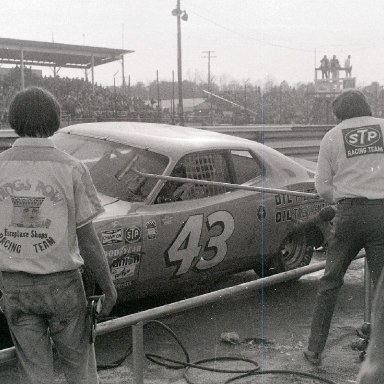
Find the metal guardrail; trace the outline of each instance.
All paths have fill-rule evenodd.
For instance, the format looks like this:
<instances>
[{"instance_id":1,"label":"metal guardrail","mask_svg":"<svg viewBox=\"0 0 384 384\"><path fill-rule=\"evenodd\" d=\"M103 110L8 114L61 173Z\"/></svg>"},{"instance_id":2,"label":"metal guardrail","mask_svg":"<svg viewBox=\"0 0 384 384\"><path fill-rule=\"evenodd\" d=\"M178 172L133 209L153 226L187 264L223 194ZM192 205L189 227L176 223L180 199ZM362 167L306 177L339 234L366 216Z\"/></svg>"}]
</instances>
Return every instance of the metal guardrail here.
<instances>
[{"instance_id":1,"label":"metal guardrail","mask_svg":"<svg viewBox=\"0 0 384 384\"><path fill-rule=\"evenodd\" d=\"M13 130L9 129L0 129L0 152L7 149L11 147L13 143L18 136Z\"/></svg>"},{"instance_id":2,"label":"metal guardrail","mask_svg":"<svg viewBox=\"0 0 384 384\"><path fill-rule=\"evenodd\" d=\"M320 270L325 268L325 261L285 272L223 289L151 309L100 323L98 325L96 332L97 336L120 330L132 326L133 366L135 384L143 384L144 351L143 344L143 332L144 322L167 316L214 302L225 299L232 298L237 295L249 293L255 290L266 288L275 284L288 281ZM16 356L14 347L0 351L0 365L12 361ZM360 253L355 260L360 259L366 255Z\"/></svg>"},{"instance_id":3,"label":"metal guardrail","mask_svg":"<svg viewBox=\"0 0 384 384\"><path fill-rule=\"evenodd\" d=\"M246 125L244 126L215 126L197 127L199 128L240 137L260 142L275 149L288 156L300 157L316 162L319 150L320 143L326 132L332 128L332 125Z\"/></svg>"}]
</instances>

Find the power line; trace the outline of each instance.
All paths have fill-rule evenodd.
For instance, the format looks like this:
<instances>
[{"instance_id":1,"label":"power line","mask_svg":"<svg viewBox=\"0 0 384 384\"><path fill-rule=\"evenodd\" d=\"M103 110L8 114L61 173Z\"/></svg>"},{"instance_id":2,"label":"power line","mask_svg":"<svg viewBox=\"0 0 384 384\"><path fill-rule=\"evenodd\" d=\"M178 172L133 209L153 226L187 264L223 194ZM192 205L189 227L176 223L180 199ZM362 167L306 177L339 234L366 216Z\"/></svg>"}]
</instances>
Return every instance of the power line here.
<instances>
[{"instance_id":1,"label":"power line","mask_svg":"<svg viewBox=\"0 0 384 384\"><path fill-rule=\"evenodd\" d=\"M243 33L219 23L215 21L192 10L191 13L206 21L219 27L220 28L232 33L250 40L253 40L265 45L274 46L272 47L282 48L295 51L313 52L313 48L301 48L289 46L283 44L275 43L261 39L256 38ZM345 44L343 43L336 44L338 43L316 45L317 48L347 48L354 51L361 51L369 49L377 49L377 44L368 43L370 44L352 43L351 41Z\"/></svg>"},{"instance_id":2,"label":"power line","mask_svg":"<svg viewBox=\"0 0 384 384\"><path fill-rule=\"evenodd\" d=\"M218 23L215 21L211 19L201 15L193 11L189 10L189 12L225 30L238 35L247 39L256 41L262 44L271 46L279 48L282 48L290 50L299 51L309 52L313 52L313 49L297 48L275 43L273 43L244 34L233 29Z\"/></svg>"}]
</instances>

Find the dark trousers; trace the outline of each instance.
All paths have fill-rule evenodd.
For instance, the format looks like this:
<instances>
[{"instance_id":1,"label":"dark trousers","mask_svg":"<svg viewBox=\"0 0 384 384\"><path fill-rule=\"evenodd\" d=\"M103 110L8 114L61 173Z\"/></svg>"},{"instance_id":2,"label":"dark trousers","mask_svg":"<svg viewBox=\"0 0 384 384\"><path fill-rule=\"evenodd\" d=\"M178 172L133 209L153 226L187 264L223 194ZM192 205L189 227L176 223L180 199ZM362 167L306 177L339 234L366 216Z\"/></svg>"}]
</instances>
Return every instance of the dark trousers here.
<instances>
[{"instance_id":1,"label":"dark trousers","mask_svg":"<svg viewBox=\"0 0 384 384\"><path fill-rule=\"evenodd\" d=\"M384 200L346 199L337 205L337 211L334 221L333 232L328 244L327 260L324 274L320 281L314 311L308 348L312 352L323 352L328 336L331 322L339 291L343 284L344 276L350 264L361 249L365 249L368 266L375 287L384 265Z\"/></svg>"}]
</instances>

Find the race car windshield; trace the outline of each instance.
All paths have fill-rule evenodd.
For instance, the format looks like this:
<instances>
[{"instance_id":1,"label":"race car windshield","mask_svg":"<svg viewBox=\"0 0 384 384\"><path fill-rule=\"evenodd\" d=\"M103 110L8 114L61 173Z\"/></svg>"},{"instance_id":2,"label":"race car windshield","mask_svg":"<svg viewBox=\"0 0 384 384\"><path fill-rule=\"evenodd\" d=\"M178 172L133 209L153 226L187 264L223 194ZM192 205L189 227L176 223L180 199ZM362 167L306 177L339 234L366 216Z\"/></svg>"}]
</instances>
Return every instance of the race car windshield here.
<instances>
[{"instance_id":1,"label":"race car windshield","mask_svg":"<svg viewBox=\"0 0 384 384\"><path fill-rule=\"evenodd\" d=\"M167 157L150 151L141 149L104 140L70 134L58 133L51 137L56 146L60 149L84 162L90 171L92 178L97 190L104 195L125 201L134 202L140 202L145 201L158 180L142 177L133 171L136 169L146 173L162 174L166 167L169 161Z\"/></svg>"}]
</instances>

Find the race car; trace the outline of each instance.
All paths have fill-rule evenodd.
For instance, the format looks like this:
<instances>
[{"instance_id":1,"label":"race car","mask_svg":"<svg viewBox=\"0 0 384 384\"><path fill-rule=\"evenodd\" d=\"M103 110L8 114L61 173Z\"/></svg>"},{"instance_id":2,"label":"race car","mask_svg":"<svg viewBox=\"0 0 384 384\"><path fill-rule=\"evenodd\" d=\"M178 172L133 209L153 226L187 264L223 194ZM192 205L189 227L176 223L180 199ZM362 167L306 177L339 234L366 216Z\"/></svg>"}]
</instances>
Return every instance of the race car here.
<instances>
[{"instance_id":1,"label":"race car","mask_svg":"<svg viewBox=\"0 0 384 384\"><path fill-rule=\"evenodd\" d=\"M315 193L313 171L273 149L254 141L190 127L131 122L96 122L69 126L62 129L52 137L56 146L86 163L106 212L93 221L110 266L111 273L118 292L118 301L122 302L176 289L181 286L191 286L211 281L225 274L254 269L261 277L309 265L318 238L314 241L306 231L296 231L297 223L304 222L319 213L325 204Z\"/></svg>"}]
</instances>

